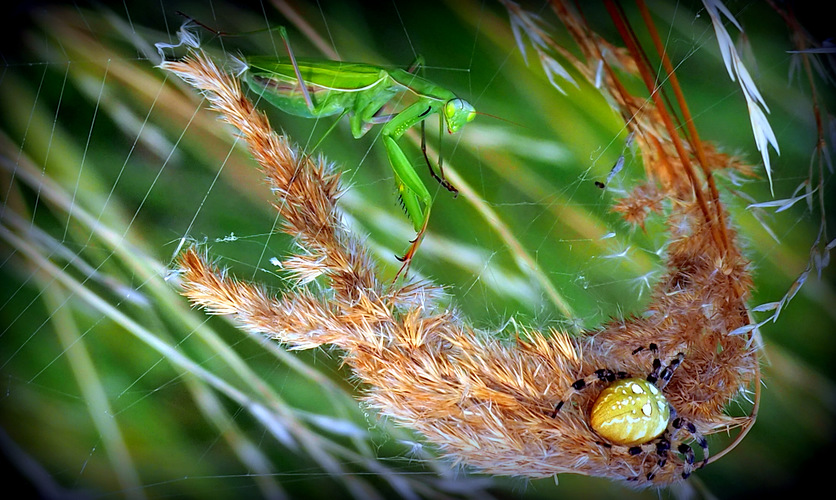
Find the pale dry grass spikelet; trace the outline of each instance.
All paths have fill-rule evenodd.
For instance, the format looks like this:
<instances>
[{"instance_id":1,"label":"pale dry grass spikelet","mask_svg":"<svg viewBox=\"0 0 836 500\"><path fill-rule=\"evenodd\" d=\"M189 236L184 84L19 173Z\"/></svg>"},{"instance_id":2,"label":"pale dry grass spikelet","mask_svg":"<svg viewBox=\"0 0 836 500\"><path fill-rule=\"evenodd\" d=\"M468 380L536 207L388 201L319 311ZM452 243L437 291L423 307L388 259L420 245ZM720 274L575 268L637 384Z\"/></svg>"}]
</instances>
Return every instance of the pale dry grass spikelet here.
<instances>
[{"instance_id":1,"label":"pale dry grass spikelet","mask_svg":"<svg viewBox=\"0 0 836 500\"><path fill-rule=\"evenodd\" d=\"M635 351L654 342L665 359L683 351L687 357L664 392L677 412L706 434L753 422L754 417L731 418L723 409L758 377L757 352L749 336L729 334L749 322L744 302L751 287L746 261L733 246L717 245L718 230L733 242L733 231L727 227L716 228L722 208L706 194L698 204L694 191L702 192L682 172L685 168L656 109L622 96L623 112L635 113L633 122L651 165L645 193L660 192L672 201L668 218L671 234L668 267L643 315L614 322L575 338L555 330L545 333L523 328L513 341L503 341L470 327L455 311L438 305L439 289L427 283L381 285L365 249L342 225L336 201L339 194L338 177L323 160L298 155L285 139L272 131L265 116L255 110L233 78L219 70L201 51L193 50L185 60L161 64L204 93L212 108L239 130L278 198L275 206L285 220L283 230L297 238L302 252L285 260L283 266L298 278L299 287L280 298L272 297L261 288L232 278L192 247L178 258L185 296L211 314L232 314L243 329L269 335L293 349L307 349L329 344L344 350L344 359L365 389L364 402L379 413L420 432L452 461L495 474L535 477L572 473L609 477L639 486L663 485L679 481L688 467L683 457L672 452L662 468L653 454L629 454L626 447L606 446L588 424L586 413L598 391L570 391L571 382L602 367L645 376L655 353ZM325 277L333 294L327 298L304 286L319 275ZM555 414L555 404L571 396L564 410Z\"/></svg>"},{"instance_id":2,"label":"pale dry grass spikelet","mask_svg":"<svg viewBox=\"0 0 836 500\"><path fill-rule=\"evenodd\" d=\"M739 82L742 93L745 99L757 148L761 153L766 174L769 181L770 190L774 192L772 181L772 171L768 148L770 144L777 154L781 154L777 140L766 115L770 110L746 67L737 52L736 46L722 21L723 16L729 20L739 31L743 32L743 28L721 0L704 0L703 2L711 19L721 53L730 78Z\"/></svg>"}]
</instances>

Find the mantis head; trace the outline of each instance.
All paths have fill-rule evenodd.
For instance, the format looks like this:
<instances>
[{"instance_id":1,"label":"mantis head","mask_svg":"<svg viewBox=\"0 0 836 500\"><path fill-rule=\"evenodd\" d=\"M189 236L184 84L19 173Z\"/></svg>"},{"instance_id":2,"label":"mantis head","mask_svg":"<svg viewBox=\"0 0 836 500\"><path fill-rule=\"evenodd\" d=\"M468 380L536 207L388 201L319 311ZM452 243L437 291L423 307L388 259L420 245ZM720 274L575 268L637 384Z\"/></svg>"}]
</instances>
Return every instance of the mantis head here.
<instances>
[{"instance_id":1,"label":"mantis head","mask_svg":"<svg viewBox=\"0 0 836 500\"><path fill-rule=\"evenodd\" d=\"M475 108L471 104L464 100L459 98L454 98L447 101L443 107L443 113L448 132L452 134L456 132L467 123L473 120L476 114Z\"/></svg>"}]
</instances>

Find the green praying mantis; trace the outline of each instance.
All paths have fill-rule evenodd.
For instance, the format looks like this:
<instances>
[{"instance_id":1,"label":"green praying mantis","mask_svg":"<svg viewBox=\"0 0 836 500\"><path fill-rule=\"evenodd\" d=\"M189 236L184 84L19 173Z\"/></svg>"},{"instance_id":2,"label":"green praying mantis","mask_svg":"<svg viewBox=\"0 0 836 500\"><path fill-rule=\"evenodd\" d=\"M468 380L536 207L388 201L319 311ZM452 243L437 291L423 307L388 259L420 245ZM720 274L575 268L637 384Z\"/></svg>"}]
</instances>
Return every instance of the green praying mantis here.
<instances>
[{"instance_id":1,"label":"green praying mantis","mask_svg":"<svg viewBox=\"0 0 836 500\"><path fill-rule=\"evenodd\" d=\"M352 134L357 139L362 138L374 125L383 125L380 133L394 176L397 192L407 215L417 234L402 257L397 257L402 263L395 279L407 270L426 232L433 198L398 143L403 134L417 124L421 124L421 149L432 177L454 195L459 191L445 178L441 156L436 167L427 155L423 120L434 114L439 115L439 134L445 129L453 135L476 116L474 106L450 91L415 74L423 63L421 57L407 69L390 69L370 64L296 58L290 44L286 29L278 25L288 56L286 61L270 56L240 57L243 65L239 75L249 88L269 103L288 114L313 119L340 115L325 135L330 133L343 116L348 115ZM223 34L189 18L196 23L219 36ZM158 48L171 47L166 44L158 44Z\"/></svg>"},{"instance_id":2,"label":"green praying mantis","mask_svg":"<svg viewBox=\"0 0 836 500\"><path fill-rule=\"evenodd\" d=\"M285 27L278 27L288 54L288 60L284 61L268 56L245 57L242 78L252 90L272 105L289 114L307 118L318 118L339 115L335 125L343 116L348 115L352 134L356 139L363 137L374 125L383 125L380 134L394 175L396 188L405 210L417 233L403 257L397 257L403 263L395 278L407 269L419 246L427 229L433 198L397 142L407 130L420 122L422 133L421 149L432 177L450 192L457 194L458 190L445 178L441 159L436 168L427 155L423 121L432 114L439 114L439 130L445 129L452 135L475 117L476 112L473 106L450 91L415 74L422 63L420 57L408 70L383 68L372 64L300 59L295 58ZM388 107L396 104L406 106L398 111L387 112Z\"/></svg>"}]
</instances>

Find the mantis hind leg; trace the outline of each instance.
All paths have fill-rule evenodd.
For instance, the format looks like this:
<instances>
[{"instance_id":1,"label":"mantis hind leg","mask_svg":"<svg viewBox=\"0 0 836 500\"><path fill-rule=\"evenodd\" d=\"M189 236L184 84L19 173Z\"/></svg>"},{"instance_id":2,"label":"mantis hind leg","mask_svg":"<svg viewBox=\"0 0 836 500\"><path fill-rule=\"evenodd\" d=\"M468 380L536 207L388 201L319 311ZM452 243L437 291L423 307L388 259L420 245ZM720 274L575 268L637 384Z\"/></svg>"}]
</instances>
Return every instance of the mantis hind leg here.
<instances>
[{"instance_id":1,"label":"mantis hind leg","mask_svg":"<svg viewBox=\"0 0 836 500\"><path fill-rule=\"evenodd\" d=\"M203 28L219 37L241 36L265 32L279 31L288 54L303 95L304 99L309 110L314 110L313 101L302 77L293 51L291 47L288 34L285 27L280 25L269 28L234 34L216 30L188 15L178 10L177 14L190 20Z\"/></svg>"},{"instance_id":2,"label":"mantis hind leg","mask_svg":"<svg viewBox=\"0 0 836 500\"><path fill-rule=\"evenodd\" d=\"M415 59L410 65L407 70L408 73L415 74L424 67L425 63L424 59L421 55L417 55Z\"/></svg>"},{"instance_id":3,"label":"mantis hind leg","mask_svg":"<svg viewBox=\"0 0 836 500\"><path fill-rule=\"evenodd\" d=\"M293 51L290 44L289 37L286 30L283 26L279 26L278 29L287 51L302 93L306 104L309 110L314 111L314 106L313 102L298 65Z\"/></svg>"}]
</instances>

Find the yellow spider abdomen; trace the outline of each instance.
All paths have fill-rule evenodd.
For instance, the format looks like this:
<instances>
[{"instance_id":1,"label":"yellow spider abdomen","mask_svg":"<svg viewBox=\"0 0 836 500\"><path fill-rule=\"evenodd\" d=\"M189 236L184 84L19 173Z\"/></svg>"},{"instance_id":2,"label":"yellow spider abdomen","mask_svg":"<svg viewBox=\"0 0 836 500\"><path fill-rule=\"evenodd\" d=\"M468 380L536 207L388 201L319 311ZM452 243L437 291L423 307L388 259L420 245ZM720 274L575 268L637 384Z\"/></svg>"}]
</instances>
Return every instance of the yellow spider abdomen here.
<instances>
[{"instance_id":1,"label":"yellow spider abdomen","mask_svg":"<svg viewBox=\"0 0 836 500\"><path fill-rule=\"evenodd\" d=\"M667 427L670 416L670 408L666 398L656 386L646 380L638 378L628 378L622 380L618 380L602 390L592 407L590 425L600 435L613 443L628 446L643 444L661 435Z\"/></svg>"}]
</instances>

